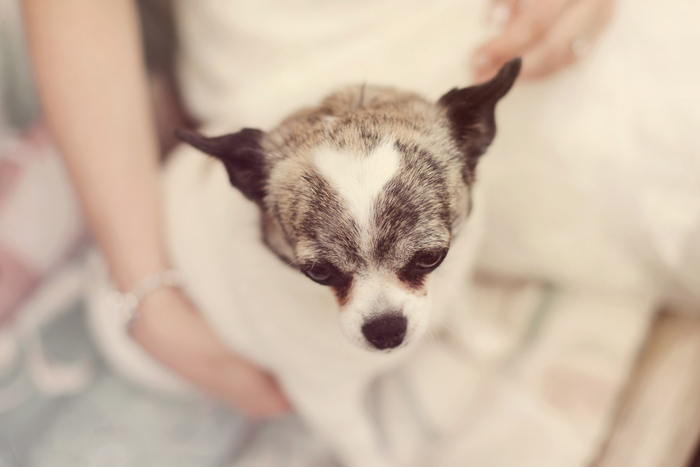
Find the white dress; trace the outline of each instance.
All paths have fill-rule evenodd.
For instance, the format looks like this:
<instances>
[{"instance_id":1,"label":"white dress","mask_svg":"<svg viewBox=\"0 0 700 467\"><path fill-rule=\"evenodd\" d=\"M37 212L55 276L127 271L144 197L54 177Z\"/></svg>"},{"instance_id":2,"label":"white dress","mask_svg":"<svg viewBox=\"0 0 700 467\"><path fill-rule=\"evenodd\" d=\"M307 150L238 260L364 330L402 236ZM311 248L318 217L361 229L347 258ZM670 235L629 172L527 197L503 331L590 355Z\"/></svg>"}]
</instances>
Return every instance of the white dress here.
<instances>
[{"instance_id":1,"label":"white dress","mask_svg":"<svg viewBox=\"0 0 700 467\"><path fill-rule=\"evenodd\" d=\"M468 429L457 434L441 465L548 466L585 465L595 453L650 318L650 303L669 297L671 283L694 301L700 296L700 141L695 134L700 127L700 66L697 62L700 34L694 24L700 8L693 0L673 2L620 0L617 18L588 57L549 80L520 84L498 107L499 136L481 164L478 176L486 194L487 231L479 265L484 269L551 282L561 291L570 288L585 292L561 292L536 340L509 371L486 376L478 364L464 373L468 381L450 381L450 385L464 384L464 393L488 386L487 395L465 416ZM294 109L314 103L334 88L356 82L387 84L413 90L435 99L452 87L469 85L469 55L486 35L483 24L487 2L480 0L248 0L183 0L176 4L181 39L180 76L186 107L203 122L234 131L243 126L269 129ZM588 391L583 399L575 399L582 388ZM415 379L416 388L426 380Z\"/></svg>"}]
</instances>

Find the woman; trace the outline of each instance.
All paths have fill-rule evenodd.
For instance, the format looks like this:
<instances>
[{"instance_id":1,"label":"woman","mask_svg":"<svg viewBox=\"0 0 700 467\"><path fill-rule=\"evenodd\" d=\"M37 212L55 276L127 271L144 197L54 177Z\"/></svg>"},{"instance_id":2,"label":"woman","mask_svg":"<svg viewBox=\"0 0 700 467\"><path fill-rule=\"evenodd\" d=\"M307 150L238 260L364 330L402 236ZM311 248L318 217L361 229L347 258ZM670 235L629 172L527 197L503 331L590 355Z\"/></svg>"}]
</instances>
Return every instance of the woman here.
<instances>
[{"instance_id":1,"label":"woman","mask_svg":"<svg viewBox=\"0 0 700 467\"><path fill-rule=\"evenodd\" d=\"M69 0L58 3L48 0L24 0L25 16L37 83L46 118L76 184L95 238L108 260L114 280L121 291L133 290L148 275L169 269L163 238L157 142L142 55L136 1L95 2L91 0ZM222 344L186 297L178 289L159 287L140 302L138 316L131 331L134 339L156 358L187 379L250 416L274 416L286 412L290 406L274 380L262 370L235 355ZM499 30L494 38L481 45L473 57L475 79L485 80L505 61L516 56L524 56L524 78L535 79L550 75L577 61L609 22L614 0L506 0L492 7L492 21ZM272 50L270 59L263 56L270 48L255 47L256 31L250 31L232 15L218 17L216 12L227 8L220 2L183 2L179 4L185 54L195 61L199 54L204 61L214 47L207 48L206 40L201 40L196 50L189 50L187 39L217 28L210 23L196 24L198 20L220 21L220 32L239 31L236 40L253 40L240 60L241 74L253 82L255 69L277 60L284 49ZM378 20L395 17L398 6L389 1L352 4L346 12L343 5L330 5L321 20L313 21L323 5L297 5L309 29L290 21L282 24L273 7L250 7L248 14L266 16L260 21L274 29L291 25L290 35L303 29L299 43L328 44L322 37L338 32L331 21L345 21L342 27L361 38L365 34L350 21L362 13L360 20L376 14ZM208 103L207 90L216 89L217 82L187 87L188 80L205 82L195 66L183 75L186 101L194 115L204 121L245 118L248 125L269 123L249 105L245 117L234 108L224 108L230 103ZM307 97L298 92L292 100L274 104L279 118ZM257 100L266 91L262 87L248 99ZM290 50L288 55L298 64L304 57L290 56L297 52ZM332 48L328 59L317 62L321 68L333 57ZM222 76L226 86L231 72L227 70ZM285 83L294 81L294 75L287 74ZM192 13L200 8L209 15ZM396 26L396 32L405 27L405 23ZM216 67L209 56L209 68Z\"/></svg>"}]
</instances>

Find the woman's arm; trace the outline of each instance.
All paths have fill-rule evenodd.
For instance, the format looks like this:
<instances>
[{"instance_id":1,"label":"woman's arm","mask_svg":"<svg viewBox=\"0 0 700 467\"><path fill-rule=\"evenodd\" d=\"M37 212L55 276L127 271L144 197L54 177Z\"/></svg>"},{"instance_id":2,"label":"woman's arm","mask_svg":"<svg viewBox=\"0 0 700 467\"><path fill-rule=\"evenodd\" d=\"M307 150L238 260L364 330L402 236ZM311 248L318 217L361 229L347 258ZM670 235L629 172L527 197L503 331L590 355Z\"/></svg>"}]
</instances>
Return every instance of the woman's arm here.
<instances>
[{"instance_id":1,"label":"woman's arm","mask_svg":"<svg viewBox=\"0 0 700 467\"><path fill-rule=\"evenodd\" d=\"M138 17L134 0L24 0L24 14L36 80L46 120L57 142L75 182L93 233L109 262L114 279L121 290L129 290L146 275L167 268L168 262L164 247L156 135L142 54ZM254 415L268 415L284 412L289 406L273 381L258 368L228 352L185 298L178 291L163 289L153 293L143 303L133 333L142 346L174 370L245 412Z\"/></svg>"}]
</instances>

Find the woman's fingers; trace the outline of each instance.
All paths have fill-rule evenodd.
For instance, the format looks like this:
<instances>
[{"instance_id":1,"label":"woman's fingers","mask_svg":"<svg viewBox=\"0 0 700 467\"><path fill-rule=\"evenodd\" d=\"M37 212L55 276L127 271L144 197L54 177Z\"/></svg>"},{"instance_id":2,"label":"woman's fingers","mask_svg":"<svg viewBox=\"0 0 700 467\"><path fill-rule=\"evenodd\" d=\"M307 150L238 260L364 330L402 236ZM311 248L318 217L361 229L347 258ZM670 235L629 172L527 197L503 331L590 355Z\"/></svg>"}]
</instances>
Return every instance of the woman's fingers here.
<instances>
[{"instance_id":1,"label":"woman's fingers","mask_svg":"<svg viewBox=\"0 0 700 467\"><path fill-rule=\"evenodd\" d=\"M494 37L500 35L518 12L518 6L521 0L494 0L490 5L487 11L486 23L490 33Z\"/></svg>"},{"instance_id":2,"label":"woman's fingers","mask_svg":"<svg viewBox=\"0 0 700 467\"><path fill-rule=\"evenodd\" d=\"M477 82L488 78L505 62L517 56L521 56L529 49L534 46L539 39L546 35L560 16L572 2L582 0L530 0L525 6L521 2L507 4L512 6L511 17L508 24L501 34L480 48L475 55L476 73Z\"/></svg>"},{"instance_id":3,"label":"woman's fingers","mask_svg":"<svg viewBox=\"0 0 700 467\"><path fill-rule=\"evenodd\" d=\"M131 330L132 336L148 351L174 370L212 395L250 416L259 418L283 415L290 410L290 403L275 379L262 368L242 356L236 355L222 342L184 294L179 289L161 288L146 297L141 304L140 312Z\"/></svg>"},{"instance_id":4,"label":"woman's fingers","mask_svg":"<svg viewBox=\"0 0 700 467\"><path fill-rule=\"evenodd\" d=\"M535 79L547 76L575 62L585 54L608 23L612 12L612 2L596 0L577 1L565 12L546 36L523 56L523 65L522 78L527 79Z\"/></svg>"}]
</instances>

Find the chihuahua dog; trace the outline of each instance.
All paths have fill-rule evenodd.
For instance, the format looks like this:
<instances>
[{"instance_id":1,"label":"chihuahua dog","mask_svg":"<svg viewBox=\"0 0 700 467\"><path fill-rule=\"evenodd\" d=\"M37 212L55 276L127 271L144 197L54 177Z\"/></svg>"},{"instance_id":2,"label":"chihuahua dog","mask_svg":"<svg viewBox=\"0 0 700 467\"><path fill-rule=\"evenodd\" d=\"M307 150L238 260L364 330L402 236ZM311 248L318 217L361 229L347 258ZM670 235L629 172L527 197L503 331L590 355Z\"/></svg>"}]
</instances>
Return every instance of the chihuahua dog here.
<instances>
[{"instance_id":1,"label":"chihuahua dog","mask_svg":"<svg viewBox=\"0 0 700 467\"><path fill-rule=\"evenodd\" d=\"M193 131L181 130L176 134L189 145L221 161L213 165L189 146L180 147L164 172L167 227L172 260L186 278L186 290L216 332L233 350L272 371L308 426L325 439L345 466L382 467L399 463L381 448L378 432L364 403L369 384L419 350L425 333L450 320L450 315L467 313L466 295L479 229L472 212L475 167L495 136L495 105L511 88L520 70L520 60L508 62L493 79L482 84L450 91L433 103L417 95L384 87L354 86L332 94L316 106L295 113L270 132L249 129L210 138Z\"/></svg>"}]
</instances>

